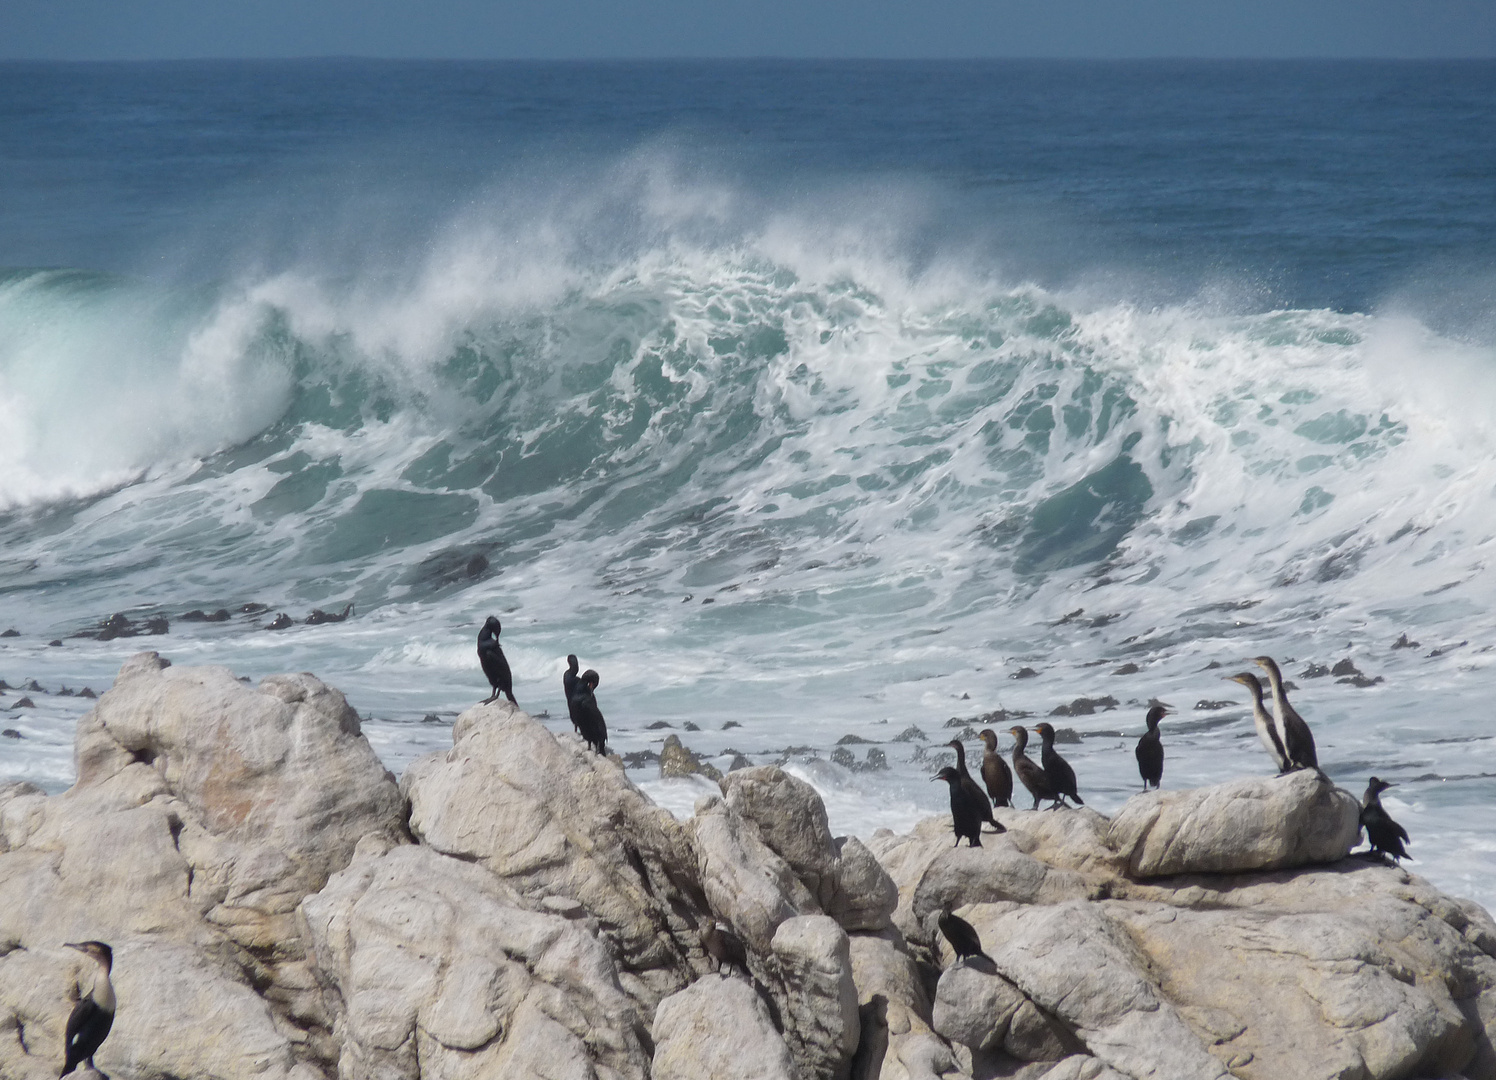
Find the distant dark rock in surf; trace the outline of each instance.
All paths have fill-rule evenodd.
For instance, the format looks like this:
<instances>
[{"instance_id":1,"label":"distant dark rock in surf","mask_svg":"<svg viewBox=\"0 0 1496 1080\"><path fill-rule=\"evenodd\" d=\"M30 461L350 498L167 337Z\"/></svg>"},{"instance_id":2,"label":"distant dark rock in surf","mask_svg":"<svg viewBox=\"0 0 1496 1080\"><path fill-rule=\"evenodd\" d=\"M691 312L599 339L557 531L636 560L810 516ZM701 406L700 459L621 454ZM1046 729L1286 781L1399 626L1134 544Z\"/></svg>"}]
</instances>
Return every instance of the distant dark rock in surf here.
<instances>
[{"instance_id":1,"label":"distant dark rock in surf","mask_svg":"<svg viewBox=\"0 0 1496 1080\"><path fill-rule=\"evenodd\" d=\"M1016 672L1009 674L1009 679L1019 680L1037 677L1039 673L1031 667L1022 667Z\"/></svg>"},{"instance_id":2,"label":"distant dark rock in surf","mask_svg":"<svg viewBox=\"0 0 1496 1080\"><path fill-rule=\"evenodd\" d=\"M230 612L224 608L220 608L210 614L200 609L196 609L187 612L178 617L180 621L189 622L220 622L229 621L232 617Z\"/></svg>"},{"instance_id":3,"label":"distant dark rock in surf","mask_svg":"<svg viewBox=\"0 0 1496 1080\"><path fill-rule=\"evenodd\" d=\"M922 730L916 726L911 725L894 737L893 742L909 742L914 741L927 742L928 738Z\"/></svg>"},{"instance_id":4,"label":"distant dark rock in surf","mask_svg":"<svg viewBox=\"0 0 1496 1080\"><path fill-rule=\"evenodd\" d=\"M1113 670L1112 675L1117 676L1129 675L1138 673L1141 669L1136 663L1129 662Z\"/></svg>"},{"instance_id":5,"label":"distant dark rock in surf","mask_svg":"<svg viewBox=\"0 0 1496 1080\"><path fill-rule=\"evenodd\" d=\"M40 693L46 693L45 689L34 679L28 681L22 689L29 692Z\"/></svg>"},{"instance_id":6,"label":"distant dark rock in surf","mask_svg":"<svg viewBox=\"0 0 1496 1080\"><path fill-rule=\"evenodd\" d=\"M742 726L738 721L730 720L724 723L721 730L728 730Z\"/></svg>"},{"instance_id":7,"label":"distant dark rock in surf","mask_svg":"<svg viewBox=\"0 0 1496 1080\"><path fill-rule=\"evenodd\" d=\"M90 688L85 686L82 690L78 691L77 696L81 698L96 699L98 695Z\"/></svg>"},{"instance_id":8,"label":"distant dark rock in surf","mask_svg":"<svg viewBox=\"0 0 1496 1080\"><path fill-rule=\"evenodd\" d=\"M837 745L843 746L848 745L869 744L874 741L854 734L846 734L837 741Z\"/></svg>"},{"instance_id":9,"label":"distant dark rock in surf","mask_svg":"<svg viewBox=\"0 0 1496 1080\"><path fill-rule=\"evenodd\" d=\"M23 697L13 704L12 708L36 708L35 704L29 696L27 697Z\"/></svg>"},{"instance_id":10,"label":"distant dark rock in surf","mask_svg":"<svg viewBox=\"0 0 1496 1080\"><path fill-rule=\"evenodd\" d=\"M1409 648L1419 648L1421 643L1416 641L1410 640L1407 634L1403 632L1391 647L1393 650Z\"/></svg>"},{"instance_id":11,"label":"distant dark rock in surf","mask_svg":"<svg viewBox=\"0 0 1496 1080\"><path fill-rule=\"evenodd\" d=\"M54 639L48 642L48 647L59 647L63 645L62 640L58 639Z\"/></svg>"},{"instance_id":12,"label":"distant dark rock in surf","mask_svg":"<svg viewBox=\"0 0 1496 1080\"><path fill-rule=\"evenodd\" d=\"M1232 701L1212 700L1203 699L1196 702L1194 706L1194 711L1212 711L1234 706L1238 703Z\"/></svg>"},{"instance_id":13,"label":"distant dark rock in surf","mask_svg":"<svg viewBox=\"0 0 1496 1080\"><path fill-rule=\"evenodd\" d=\"M1334 664L1330 671L1330 674L1337 677L1351 677L1358 676L1363 674L1350 658L1346 658Z\"/></svg>"},{"instance_id":14,"label":"distant dark rock in surf","mask_svg":"<svg viewBox=\"0 0 1496 1080\"><path fill-rule=\"evenodd\" d=\"M354 604L350 601L340 613L334 614L315 607L305 621L305 625L318 625L326 623L333 623L345 621L354 612Z\"/></svg>"},{"instance_id":15,"label":"distant dark rock in surf","mask_svg":"<svg viewBox=\"0 0 1496 1080\"><path fill-rule=\"evenodd\" d=\"M1063 704L1054 708L1048 715L1053 716L1072 716L1093 715L1098 709L1109 710L1117 707L1119 703L1113 695L1107 695L1099 698L1078 698L1067 704Z\"/></svg>"},{"instance_id":16,"label":"distant dark rock in surf","mask_svg":"<svg viewBox=\"0 0 1496 1080\"><path fill-rule=\"evenodd\" d=\"M6 638L19 637L20 635L16 629L12 628L9 628L0 633L0 638Z\"/></svg>"},{"instance_id":17,"label":"distant dark rock in surf","mask_svg":"<svg viewBox=\"0 0 1496 1080\"><path fill-rule=\"evenodd\" d=\"M0 732L0 736L13 739L22 739L24 736L17 729L7 728Z\"/></svg>"},{"instance_id":18,"label":"distant dark rock in surf","mask_svg":"<svg viewBox=\"0 0 1496 1080\"><path fill-rule=\"evenodd\" d=\"M269 611L269 606L255 602L251 602L243 605L239 608L240 613L250 615L257 615Z\"/></svg>"},{"instance_id":19,"label":"distant dark rock in surf","mask_svg":"<svg viewBox=\"0 0 1496 1080\"><path fill-rule=\"evenodd\" d=\"M1304 678L1317 678L1327 676L1331 674L1331 669L1324 665L1311 663L1304 671L1300 672L1299 677Z\"/></svg>"}]
</instances>

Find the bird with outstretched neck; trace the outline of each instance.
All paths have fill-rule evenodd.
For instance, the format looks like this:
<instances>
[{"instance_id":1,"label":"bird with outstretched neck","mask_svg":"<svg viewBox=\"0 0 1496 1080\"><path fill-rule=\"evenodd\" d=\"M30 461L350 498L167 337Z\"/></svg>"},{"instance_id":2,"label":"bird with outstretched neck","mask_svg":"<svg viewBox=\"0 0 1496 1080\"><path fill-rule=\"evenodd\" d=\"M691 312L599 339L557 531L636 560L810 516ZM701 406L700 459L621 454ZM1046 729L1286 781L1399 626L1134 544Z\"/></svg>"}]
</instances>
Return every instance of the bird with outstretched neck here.
<instances>
[{"instance_id":1,"label":"bird with outstretched neck","mask_svg":"<svg viewBox=\"0 0 1496 1080\"><path fill-rule=\"evenodd\" d=\"M94 1069L93 1058L109 1033L116 1013L116 1000L110 977L112 966L112 948L101 941L90 940L76 943L67 943L66 947L80 951L95 961L98 967L90 991L79 1000L70 1014L65 1030L65 1063L60 1076L65 1076L74 1071L79 1064L86 1064L89 1069Z\"/></svg>"},{"instance_id":2,"label":"bird with outstretched neck","mask_svg":"<svg viewBox=\"0 0 1496 1080\"><path fill-rule=\"evenodd\" d=\"M992 826L994 832L999 833L1006 831L1004 826L996 821L992 813L992 807L986 795L971 776L966 765L964 746L959 738L954 738L947 744L956 750L957 760L956 768L961 778L960 782L969 802L975 807L980 807L980 815L983 822Z\"/></svg>"},{"instance_id":3,"label":"bird with outstretched neck","mask_svg":"<svg viewBox=\"0 0 1496 1080\"><path fill-rule=\"evenodd\" d=\"M954 767L946 766L930 781L943 780L949 784L953 830L956 837L955 846L959 846L960 840L966 838L971 848L981 846L980 835L984 814L991 814L985 796L978 793L975 800L969 791L962 786L960 773Z\"/></svg>"},{"instance_id":4,"label":"bird with outstretched neck","mask_svg":"<svg viewBox=\"0 0 1496 1080\"><path fill-rule=\"evenodd\" d=\"M1409 835L1401 825L1391 818L1381 804L1380 797L1381 792L1396 785L1373 776L1369 780L1360 811L1360 825L1366 831L1369 848L1368 854L1384 858L1389 856L1396 861L1410 857L1403 844L1409 840Z\"/></svg>"},{"instance_id":5,"label":"bird with outstretched neck","mask_svg":"<svg viewBox=\"0 0 1496 1080\"><path fill-rule=\"evenodd\" d=\"M1145 718L1147 730L1139 739L1135 751L1144 791L1148 790L1150 783L1155 789L1160 786L1164 760L1164 752L1161 742L1159 724L1162 718L1168 714L1168 708L1161 704L1151 706Z\"/></svg>"},{"instance_id":6,"label":"bird with outstretched neck","mask_svg":"<svg viewBox=\"0 0 1496 1080\"><path fill-rule=\"evenodd\" d=\"M512 688L512 676L510 668L498 639L502 629L499 619L489 616L478 634L477 649L481 667L491 686L493 692L482 704L490 704L503 692L511 704L517 704Z\"/></svg>"},{"instance_id":7,"label":"bird with outstretched neck","mask_svg":"<svg viewBox=\"0 0 1496 1080\"><path fill-rule=\"evenodd\" d=\"M573 703L573 697L579 678L579 660L575 654L567 654L567 670L563 672L563 689L570 718L575 730L580 733L581 729L577 719L576 707Z\"/></svg>"},{"instance_id":8,"label":"bird with outstretched neck","mask_svg":"<svg viewBox=\"0 0 1496 1080\"><path fill-rule=\"evenodd\" d=\"M1253 674L1244 672L1225 678L1243 685L1249 691L1252 701L1254 723L1259 739L1278 767L1280 776L1290 770L1291 766L1273 719L1266 711L1263 704L1263 692L1259 679Z\"/></svg>"},{"instance_id":9,"label":"bird with outstretched neck","mask_svg":"<svg viewBox=\"0 0 1496 1080\"><path fill-rule=\"evenodd\" d=\"M607 730L605 721L595 698L595 690L600 682L600 676L594 669L587 669L574 683L569 705L572 718L583 738L600 756L606 753Z\"/></svg>"},{"instance_id":10,"label":"bird with outstretched neck","mask_svg":"<svg viewBox=\"0 0 1496 1080\"><path fill-rule=\"evenodd\" d=\"M1034 730L1042 739L1041 763L1055 795L1054 808L1062 806L1066 797L1079 805L1085 805L1078 793L1075 773L1069 763L1054 749L1055 729L1045 721L1037 725Z\"/></svg>"},{"instance_id":11,"label":"bird with outstretched neck","mask_svg":"<svg viewBox=\"0 0 1496 1080\"><path fill-rule=\"evenodd\" d=\"M1291 769L1312 769L1319 771L1315 741L1308 725L1288 701L1286 691L1279 667L1272 658L1265 656L1254 657L1254 662L1266 672L1271 688L1277 731Z\"/></svg>"},{"instance_id":12,"label":"bird with outstretched neck","mask_svg":"<svg viewBox=\"0 0 1496 1080\"><path fill-rule=\"evenodd\" d=\"M970 957L981 957L991 963L991 958L982 951L980 938L974 927L963 919L953 914L951 901L946 901L941 910L938 920L938 926L942 934L950 944L956 956L956 962L959 963Z\"/></svg>"},{"instance_id":13,"label":"bird with outstretched neck","mask_svg":"<svg viewBox=\"0 0 1496 1080\"><path fill-rule=\"evenodd\" d=\"M1046 799L1055 800L1056 796L1051 782L1044 769L1025 754L1029 730L1021 726L1015 726L1009 730L1016 740L1012 753L1013 769L1018 779L1034 798L1032 810L1038 810L1040 801Z\"/></svg>"},{"instance_id":14,"label":"bird with outstretched neck","mask_svg":"<svg viewBox=\"0 0 1496 1080\"><path fill-rule=\"evenodd\" d=\"M984 729L978 734L985 747L981 768L982 777L988 793L995 807L1008 807L1012 806L1013 777L1012 772L997 750L997 734L990 729Z\"/></svg>"}]
</instances>

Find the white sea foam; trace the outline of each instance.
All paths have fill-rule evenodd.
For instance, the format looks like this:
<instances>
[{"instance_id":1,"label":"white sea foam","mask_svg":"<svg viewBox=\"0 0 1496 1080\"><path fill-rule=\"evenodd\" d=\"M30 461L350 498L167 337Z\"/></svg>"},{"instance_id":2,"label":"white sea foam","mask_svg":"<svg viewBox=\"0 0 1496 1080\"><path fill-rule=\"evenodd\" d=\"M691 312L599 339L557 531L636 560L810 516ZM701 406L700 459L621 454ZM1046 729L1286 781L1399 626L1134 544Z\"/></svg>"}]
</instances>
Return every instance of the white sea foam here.
<instances>
[{"instance_id":1,"label":"white sea foam","mask_svg":"<svg viewBox=\"0 0 1496 1080\"><path fill-rule=\"evenodd\" d=\"M101 686L134 647L160 647L178 662L225 662L248 676L311 669L347 691L391 767L450 744L446 722L488 692L472 653L483 615L501 614L518 699L566 737L559 671L568 651L603 674L598 696L622 752L655 748L672 730L702 754L785 762L824 792L835 827L863 833L942 810L941 790L927 781L950 734L998 706L1042 715L1078 697L1116 697L1118 708L1055 721L1087 737L1067 746L1089 804L1110 812L1138 787L1130 746L1151 696L1179 707L1165 727L1167 787L1212 782L1267 768L1234 687L1221 681L1264 651L1284 659L1331 775L1358 793L1370 773L1395 781L1420 871L1487 902L1496 896L1496 865L1469 821L1496 791L1493 744L1483 720L1495 658L1488 563L1496 525L1489 403L1496 358L1401 317L1316 311L1234 312L1216 301L1147 307L1092 292L1051 292L944 259L913 272L891 228L821 227L783 213L734 232L734 196L647 173L637 186L653 239L602 259L578 232L600 212L588 206L516 227L444 232L411 272L349 282L302 267L231 286L217 303L152 332L167 347L132 384L136 415L124 426L90 428L93 404L68 419L68 396L90 381L102 402L119 387L102 353L36 336L0 362L0 415L33 418L0 440L9 501L32 501L3 520L5 615L25 636L0 641L0 677ZM219 624L174 623L168 638L44 646L120 610L234 607L253 599L272 611ZM10 747L11 774L67 782L62 732L79 703L63 698L50 742L33 731ZM350 622L267 632L269 615L353 603ZM43 496L107 490L124 464L144 478L51 519ZM891 768L871 772L860 744L850 766L829 759L844 734L871 740ZM1303 672L1349 658L1378 683L1362 687ZM87 303L26 297L63 326ZM649 783L675 811L690 810L694 786ZM34 358L55 347L66 362L42 390ZM83 453L54 459L59 433L72 428ZM1392 651L1400 633L1422 644Z\"/></svg>"}]
</instances>

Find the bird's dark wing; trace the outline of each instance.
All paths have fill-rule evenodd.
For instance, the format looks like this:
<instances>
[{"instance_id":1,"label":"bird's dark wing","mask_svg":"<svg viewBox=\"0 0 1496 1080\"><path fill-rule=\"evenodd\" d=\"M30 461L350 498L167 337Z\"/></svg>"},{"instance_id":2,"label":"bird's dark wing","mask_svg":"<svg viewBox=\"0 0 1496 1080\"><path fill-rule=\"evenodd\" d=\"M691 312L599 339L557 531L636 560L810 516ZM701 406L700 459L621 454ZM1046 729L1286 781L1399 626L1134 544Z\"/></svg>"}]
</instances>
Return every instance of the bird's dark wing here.
<instances>
[{"instance_id":1,"label":"bird's dark wing","mask_svg":"<svg viewBox=\"0 0 1496 1080\"><path fill-rule=\"evenodd\" d=\"M113 1013L106 1011L97 1005L90 996L78 1002L70 1015L65 1031L66 1071L69 1071L79 1063L88 1060L98 1049L108 1034L114 1018Z\"/></svg>"}]
</instances>

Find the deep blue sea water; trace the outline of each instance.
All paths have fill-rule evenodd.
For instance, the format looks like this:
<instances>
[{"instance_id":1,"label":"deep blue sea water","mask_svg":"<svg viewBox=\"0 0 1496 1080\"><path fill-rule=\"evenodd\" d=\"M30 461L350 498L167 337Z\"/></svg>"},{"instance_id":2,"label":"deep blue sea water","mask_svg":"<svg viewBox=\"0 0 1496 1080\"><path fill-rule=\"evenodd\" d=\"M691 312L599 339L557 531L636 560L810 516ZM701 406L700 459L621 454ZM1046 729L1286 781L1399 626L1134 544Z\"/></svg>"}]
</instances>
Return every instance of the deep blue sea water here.
<instances>
[{"instance_id":1,"label":"deep blue sea water","mask_svg":"<svg viewBox=\"0 0 1496 1080\"><path fill-rule=\"evenodd\" d=\"M1043 715L1080 697L1117 701L1061 720L1087 803L1112 811L1138 786L1130 747L1150 697L1168 700L1166 786L1187 786L1269 769L1231 675L1264 651L1283 660L1330 775L1359 794L1370 774L1400 782L1385 800L1413 835L1414 868L1449 890L1496 902L1496 846L1484 826L1496 791L1496 620L1492 616L1496 484L1496 62L407 63L338 61L0 66L0 629L0 678L46 691L0 691L0 776L66 786L79 687L105 688L124 656L142 647L251 676L310 669L347 692L391 768L447 743L454 713L485 694L472 643L484 615L500 614L521 705L561 717L560 672L569 651L603 674L598 694L620 752L648 751L673 732L718 763L783 761L823 790L838 829L863 832L941 810L940 742L997 708ZM169 618L169 634L102 641L80 636L114 614ZM268 631L270 617L353 602L348 622ZM678 811L703 789L631 773ZM1321 673L1348 660L1369 686ZM224 607L228 622L181 620Z\"/></svg>"}]
</instances>

